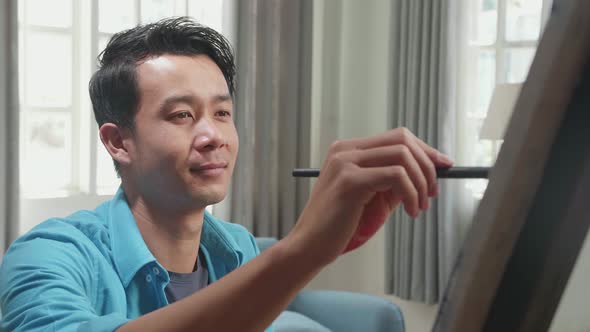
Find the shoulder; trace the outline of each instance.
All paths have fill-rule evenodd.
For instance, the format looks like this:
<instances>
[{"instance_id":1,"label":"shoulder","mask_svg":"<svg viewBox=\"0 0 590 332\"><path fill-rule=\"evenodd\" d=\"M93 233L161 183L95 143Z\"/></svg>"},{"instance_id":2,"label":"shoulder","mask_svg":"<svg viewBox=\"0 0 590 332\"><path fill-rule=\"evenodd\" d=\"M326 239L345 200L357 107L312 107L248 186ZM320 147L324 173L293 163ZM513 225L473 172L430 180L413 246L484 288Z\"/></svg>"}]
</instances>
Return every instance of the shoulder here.
<instances>
[{"instance_id":1,"label":"shoulder","mask_svg":"<svg viewBox=\"0 0 590 332\"><path fill-rule=\"evenodd\" d=\"M108 249L109 239L106 227L97 214L92 211L80 211L65 218L51 218L41 223L20 237L12 243L3 257L0 271L4 274L19 271L23 265L40 268L50 264L52 267L78 270L86 268L90 269L98 256L103 256Z\"/></svg>"},{"instance_id":2,"label":"shoulder","mask_svg":"<svg viewBox=\"0 0 590 332\"><path fill-rule=\"evenodd\" d=\"M93 247L92 242L87 239L82 232L64 219L55 218L43 222L13 242L8 249L3 258L0 271L0 297L5 298L11 294L15 297L19 292L13 292L17 289L29 289L36 285L44 287L60 280L67 280L88 289L92 286L89 276L92 275L97 254Z\"/></svg>"},{"instance_id":3,"label":"shoulder","mask_svg":"<svg viewBox=\"0 0 590 332\"><path fill-rule=\"evenodd\" d=\"M82 251L92 248L108 247L110 243L108 230L103 216L95 211L81 210L67 217L61 218L51 218L39 224L16 240L11 246L30 246L39 249L38 246L45 246L50 247L56 243L68 244Z\"/></svg>"},{"instance_id":4,"label":"shoulder","mask_svg":"<svg viewBox=\"0 0 590 332\"><path fill-rule=\"evenodd\" d=\"M107 265L101 262L103 260L99 242L108 243L105 226L98 215L91 211L81 211L65 218L53 218L45 221L35 227L12 243L2 260L0 267L0 307L4 315L0 329L31 330L47 324L47 313L51 311L53 320L50 325L55 329L65 329L96 316L94 310L102 301L99 293L104 285L105 278L98 277Z\"/></svg>"}]
</instances>

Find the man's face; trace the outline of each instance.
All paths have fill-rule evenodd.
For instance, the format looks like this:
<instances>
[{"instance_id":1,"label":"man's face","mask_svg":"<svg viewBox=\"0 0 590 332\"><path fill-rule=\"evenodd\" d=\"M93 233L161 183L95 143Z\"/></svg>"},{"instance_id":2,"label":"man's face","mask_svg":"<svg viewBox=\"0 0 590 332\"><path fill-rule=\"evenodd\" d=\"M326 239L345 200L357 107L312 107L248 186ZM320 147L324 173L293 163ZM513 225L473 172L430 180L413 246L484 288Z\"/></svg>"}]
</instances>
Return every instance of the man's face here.
<instances>
[{"instance_id":1,"label":"man's face","mask_svg":"<svg viewBox=\"0 0 590 332\"><path fill-rule=\"evenodd\" d=\"M219 67L208 57L203 55L195 56L162 55L139 64L137 68L137 78L140 95L140 100L133 133L129 137L130 145L129 153L131 161L129 168L133 186L146 199L159 204L166 204L168 208L180 207L185 208L190 207L201 208L221 201L225 196L235 163L238 150L238 137L233 119L233 105L225 79Z\"/></svg>"}]
</instances>

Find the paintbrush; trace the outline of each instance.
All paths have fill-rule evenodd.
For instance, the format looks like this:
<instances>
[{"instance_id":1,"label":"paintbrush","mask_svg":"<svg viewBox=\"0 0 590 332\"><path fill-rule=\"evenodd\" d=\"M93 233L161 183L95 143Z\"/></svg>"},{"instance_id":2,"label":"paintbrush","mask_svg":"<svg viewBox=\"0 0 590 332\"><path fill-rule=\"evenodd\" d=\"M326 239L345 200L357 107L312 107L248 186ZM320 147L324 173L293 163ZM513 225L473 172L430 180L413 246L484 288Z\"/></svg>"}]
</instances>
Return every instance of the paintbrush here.
<instances>
[{"instance_id":1,"label":"paintbrush","mask_svg":"<svg viewBox=\"0 0 590 332\"><path fill-rule=\"evenodd\" d=\"M446 179L487 179L491 167L450 167L448 168L436 168L437 178ZM292 173L294 177L318 177L320 173L320 170L316 168L295 168Z\"/></svg>"}]
</instances>

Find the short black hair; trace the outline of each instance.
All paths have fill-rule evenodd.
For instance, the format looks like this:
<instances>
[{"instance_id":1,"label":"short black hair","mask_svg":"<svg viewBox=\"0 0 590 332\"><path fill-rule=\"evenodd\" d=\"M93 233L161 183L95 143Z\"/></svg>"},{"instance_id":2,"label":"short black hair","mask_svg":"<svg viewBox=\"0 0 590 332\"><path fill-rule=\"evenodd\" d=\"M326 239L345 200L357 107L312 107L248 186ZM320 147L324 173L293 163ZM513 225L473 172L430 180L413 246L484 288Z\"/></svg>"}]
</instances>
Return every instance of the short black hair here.
<instances>
[{"instance_id":1,"label":"short black hair","mask_svg":"<svg viewBox=\"0 0 590 332\"><path fill-rule=\"evenodd\" d=\"M216 31L200 24L188 17L176 17L163 19L157 22L138 26L115 34L111 38L106 47L98 56L99 68L93 75L89 84L89 91L95 117L99 127L105 123L113 123L122 127L133 129L135 116L139 102L139 93L136 75L136 67L141 60L166 54L194 56L195 55L205 55L212 59L220 69L227 83L230 94L233 98L235 91L235 67L233 50L230 44L224 36ZM119 174L119 167L115 161L115 168Z\"/></svg>"}]
</instances>

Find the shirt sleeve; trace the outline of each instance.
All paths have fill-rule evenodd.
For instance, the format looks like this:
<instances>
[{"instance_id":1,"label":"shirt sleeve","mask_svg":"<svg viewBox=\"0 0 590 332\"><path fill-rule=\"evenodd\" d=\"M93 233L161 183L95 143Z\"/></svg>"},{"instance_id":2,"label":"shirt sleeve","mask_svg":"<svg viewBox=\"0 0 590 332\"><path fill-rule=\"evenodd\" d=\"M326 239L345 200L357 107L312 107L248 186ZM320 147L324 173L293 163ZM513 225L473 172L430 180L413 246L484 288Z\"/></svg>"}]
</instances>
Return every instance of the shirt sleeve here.
<instances>
[{"instance_id":1,"label":"shirt sleeve","mask_svg":"<svg viewBox=\"0 0 590 332\"><path fill-rule=\"evenodd\" d=\"M49 235L32 232L27 236L14 242L6 253L0 268L0 306L2 313L2 320L0 324L0 331L112 331L128 321L124 314L114 313L104 316L99 316L91 303L97 290L91 250L66 234Z\"/></svg>"}]
</instances>

